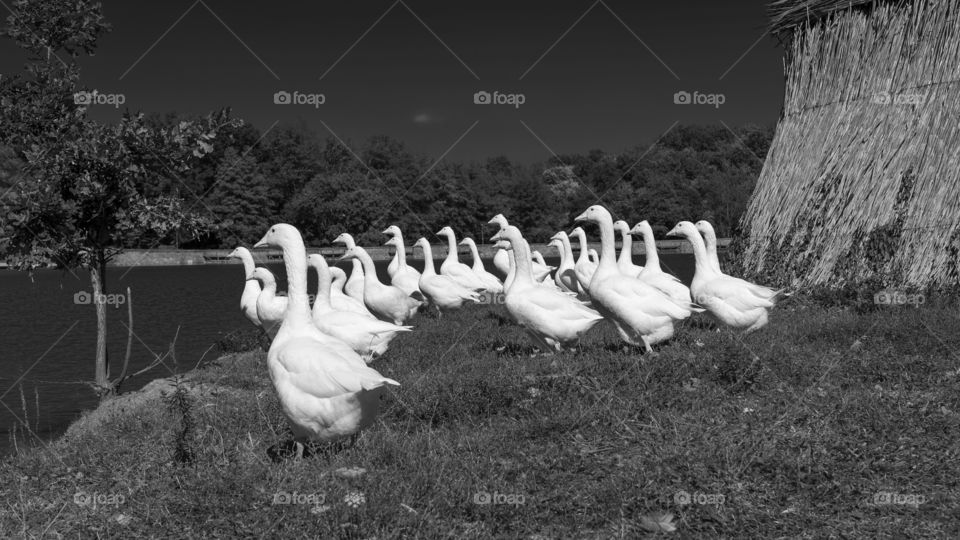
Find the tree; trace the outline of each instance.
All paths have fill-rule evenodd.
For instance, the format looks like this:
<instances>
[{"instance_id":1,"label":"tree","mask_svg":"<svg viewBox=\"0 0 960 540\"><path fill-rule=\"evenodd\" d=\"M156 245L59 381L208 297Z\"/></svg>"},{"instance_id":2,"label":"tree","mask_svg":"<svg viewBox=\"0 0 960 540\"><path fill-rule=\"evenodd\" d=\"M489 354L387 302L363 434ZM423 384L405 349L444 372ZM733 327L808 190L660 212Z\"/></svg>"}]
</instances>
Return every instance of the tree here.
<instances>
[{"instance_id":1,"label":"tree","mask_svg":"<svg viewBox=\"0 0 960 540\"><path fill-rule=\"evenodd\" d=\"M54 262L63 267L89 270L98 323L94 388L101 397L115 392L125 377L125 370L112 381L106 346L106 305L100 299L107 297L106 266L133 234L149 234L161 239L174 230L193 236L209 228L209 220L199 216L174 195L147 195L145 187L182 174L199 158L210 152L218 129L233 122L225 110L195 122L181 122L166 129L149 126L142 115L126 113L116 125L105 125L87 119L87 106L74 97L79 90L77 56L94 51L97 38L109 29L101 14L99 5L86 0L21 0L15 3L4 33L30 53L25 74L0 79L0 146L12 148L24 163L20 179L0 201L0 254L16 268L28 270Z\"/></svg>"},{"instance_id":2,"label":"tree","mask_svg":"<svg viewBox=\"0 0 960 540\"><path fill-rule=\"evenodd\" d=\"M252 155L241 155L230 146L225 153L217 170L215 183L207 197L207 206L216 215L217 221L218 237L220 245L235 245L245 243L253 243L272 223L270 214L266 211L269 204L268 189L265 178L260 172L256 161Z\"/></svg>"}]
</instances>

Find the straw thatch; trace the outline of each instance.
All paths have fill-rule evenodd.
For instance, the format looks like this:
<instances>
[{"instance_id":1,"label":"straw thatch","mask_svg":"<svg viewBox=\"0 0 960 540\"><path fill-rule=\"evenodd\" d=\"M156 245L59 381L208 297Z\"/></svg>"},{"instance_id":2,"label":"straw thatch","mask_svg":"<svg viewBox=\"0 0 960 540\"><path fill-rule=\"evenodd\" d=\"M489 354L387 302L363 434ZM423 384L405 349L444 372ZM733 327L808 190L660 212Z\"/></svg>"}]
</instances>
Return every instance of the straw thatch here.
<instances>
[{"instance_id":1,"label":"straw thatch","mask_svg":"<svg viewBox=\"0 0 960 540\"><path fill-rule=\"evenodd\" d=\"M841 11L868 11L882 4L907 4L906 0L782 0L775 0L769 4L768 9L771 21L771 33L782 35L794 31L797 27L816 24L828 16Z\"/></svg>"},{"instance_id":2,"label":"straw thatch","mask_svg":"<svg viewBox=\"0 0 960 540\"><path fill-rule=\"evenodd\" d=\"M956 284L960 229L960 0L922 0L912 3L871 3L871 9L835 10L814 24L796 25L789 43L784 111L743 223L746 243L743 262L746 271L774 276L793 286L827 285L836 286L878 280L889 286L920 287Z\"/></svg>"}]
</instances>

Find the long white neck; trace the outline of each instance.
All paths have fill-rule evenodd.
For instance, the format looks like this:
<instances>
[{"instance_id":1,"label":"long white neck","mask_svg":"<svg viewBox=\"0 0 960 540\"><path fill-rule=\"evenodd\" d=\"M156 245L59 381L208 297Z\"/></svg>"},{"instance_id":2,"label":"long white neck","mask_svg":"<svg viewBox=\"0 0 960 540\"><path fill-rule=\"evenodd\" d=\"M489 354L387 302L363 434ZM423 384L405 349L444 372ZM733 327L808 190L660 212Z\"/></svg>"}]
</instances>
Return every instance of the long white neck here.
<instances>
[{"instance_id":1,"label":"long white neck","mask_svg":"<svg viewBox=\"0 0 960 540\"><path fill-rule=\"evenodd\" d=\"M332 282L331 273L328 266L322 258L318 260L311 258L311 266L316 270L318 277L318 286L316 298L314 302L313 311L317 311L320 308L331 308L330 293Z\"/></svg>"},{"instance_id":2,"label":"long white neck","mask_svg":"<svg viewBox=\"0 0 960 540\"><path fill-rule=\"evenodd\" d=\"M568 237L565 233L559 236L562 246L562 253L561 251L562 262L561 267L565 269L574 267L574 260L572 247Z\"/></svg>"},{"instance_id":3,"label":"long white neck","mask_svg":"<svg viewBox=\"0 0 960 540\"><path fill-rule=\"evenodd\" d=\"M684 231L685 235L692 245L695 258L695 273L702 275L711 275L713 272L703 240L699 232L695 230L691 231Z\"/></svg>"},{"instance_id":4,"label":"long white neck","mask_svg":"<svg viewBox=\"0 0 960 540\"><path fill-rule=\"evenodd\" d=\"M580 248L579 254L577 260L578 264L589 260L588 253L588 247L585 232L581 230L577 232L576 236L578 237Z\"/></svg>"},{"instance_id":5,"label":"long white neck","mask_svg":"<svg viewBox=\"0 0 960 540\"><path fill-rule=\"evenodd\" d=\"M436 275L433 256L432 253L432 248L428 242L421 242L417 244L420 245L423 251L424 263L424 269L422 273L423 276L432 276Z\"/></svg>"},{"instance_id":6,"label":"long white neck","mask_svg":"<svg viewBox=\"0 0 960 540\"><path fill-rule=\"evenodd\" d=\"M241 299L241 308L251 300L255 302L261 291L261 287L259 281L255 279L246 279ZM244 270L244 279L248 278L253 272L255 268L255 264L251 253L245 249L239 249L238 251Z\"/></svg>"},{"instance_id":7,"label":"long white neck","mask_svg":"<svg viewBox=\"0 0 960 540\"><path fill-rule=\"evenodd\" d=\"M473 260L473 265L472 267L474 271L481 271L485 270L479 254L478 249L475 243L472 239L468 238L467 240L467 244L471 252Z\"/></svg>"},{"instance_id":8,"label":"long white neck","mask_svg":"<svg viewBox=\"0 0 960 540\"><path fill-rule=\"evenodd\" d=\"M351 249L356 246L356 244L354 238L349 234L345 233L342 235L344 243L347 249Z\"/></svg>"},{"instance_id":9,"label":"long white neck","mask_svg":"<svg viewBox=\"0 0 960 540\"><path fill-rule=\"evenodd\" d=\"M407 266L406 260L405 245L401 234L398 233L394 238L394 244L396 248L397 252L396 253L398 265L398 269L405 269Z\"/></svg>"},{"instance_id":10,"label":"long white neck","mask_svg":"<svg viewBox=\"0 0 960 540\"><path fill-rule=\"evenodd\" d=\"M622 265L632 265L632 237L628 230L625 229L621 231L621 238L622 246L618 261Z\"/></svg>"},{"instance_id":11,"label":"long white neck","mask_svg":"<svg viewBox=\"0 0 960 540\"><path fill-rule=\"evenodd\" d=\"M380 284L379 280L377 276L374 262L368 253L363 249L358 247L354 247L357 258L353 260L363 266L362 267L364 274L364 287L376 284Z\"/></svg>"},{"instance_id":12,"label":"long white neck","mask_svg":"<svg viewBox=\"0 0 960 540\"><path fill-rule=\"evenodd\" d=\"M614 233L612 221L609 216L601 216L598 222L601 240L601 248L599 265L605 268L616 267L616 258Z\"/></svg>"},{"instance_id":13,"label":"long white neck","mask_svg":"<svg viewBox=\"0 0 960 540\"><path fill-rule=\"evenodd\" d=\"M646 259L644 263L644 267L650 267L657 271L661 270L657 248L653 233L651 227L643 227L643 239Z\"/></svg>"},{"instance_id":14,"label":"long white neck","mask_svg":"<svg viewBox=\"0 0 960 540\"><path fill-rule=\"evenodd\" d=\"M514 262L513 268L515 269L514 283L533 284L532 267L530 249L528 243L521 237L511 242Z\"/></svg>"},{"instance_id":15,"label":"long white neck","mask_svg":"<svg viewBox=\"0 0 960 540\"><path fill-rule=\"evenodd\" d=\"M457 247L456 242L455 235L452 231L448 231L445 233L448 243L448 252L445 260L456 263L458 262Z\"/></svg>"},{"instance_id":16,"label":"long white neck","mask_svg":"<svg viewBox=\"0 0 960 540\"><path fill-rule=\"evenodd\" d=\"M718 272L720 272L719 260L717 250L717 246L716 235L712 228L708 228L702 234L707 254L712 267Z\"/></svg>"},{"instance_id":17,"label":"long white neck","mask_svg":"<svg viewBox=\"0 0 960 540\"><path fill-rule=\"evenodd\" d=\"M310 324L310 306L307 288L307 267L305 247L302 238L298 237L288 239L283 243L282 250L287 279L287 309L284 316L284 322L292 324Z\"/></svg>"},{"instance_id":18,"label":"long white neck","mask_svg":"<svg viewBox=\"0 0 960 540\"><path fill-rule=\"evenodd\" d=\"M359 279L364 280L366 272L364 266L361 261L353 258L351 274L350 279Z\"/></svg>"}]
</instances>

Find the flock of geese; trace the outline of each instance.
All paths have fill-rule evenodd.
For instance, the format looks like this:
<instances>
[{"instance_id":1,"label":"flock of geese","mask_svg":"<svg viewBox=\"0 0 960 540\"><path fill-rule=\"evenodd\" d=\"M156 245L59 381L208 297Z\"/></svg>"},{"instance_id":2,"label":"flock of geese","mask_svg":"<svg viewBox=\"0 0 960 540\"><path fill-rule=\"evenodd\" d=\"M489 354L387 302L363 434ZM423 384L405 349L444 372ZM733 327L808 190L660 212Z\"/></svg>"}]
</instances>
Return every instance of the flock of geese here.
<instances>
[{"instance_id":1,"label":"flock of geese","mask_svg":"<svg viewBox=\"0 0 960 540\"><path fill-rule=\"evenodd\" d=\"M255 266L250 250L239 246L229 255L243 262L246 278L240 310L255 325L264 329L272 339L266 360L269 374L292 430L297 454L302 456L304 443L333 441L355 435L375 419L385 386L400 384L367 365L386 352L393 338L414 328L405 324L421 310L432 306L439 315L501 296L510 315L547 354L577 346L584 334L603 320L612 322L624 342L652 353L652 346L672 338L675 323L704 310L726 326L749 333L768 323L768 313L782 293L723 273L717 257L715 232L708 222L681 221L666 235L684 237L692 244L696 270L690 288L661 269L651 227L645 220L631 228L623 221L614 222L606 208L594 204L575 219L599 226L601 245L600 254L588 248L586 231L581 227L554 235L549 243L561 254L558 268L547 266L539 253L532 252L521 231L500 214L489 221L500 229L491 239L499 249L492 262L504 280L485 269L473 239L465 238L458 243L469 248L474 263L470 267L459 260L455 232L448 226L436 233L448 242L447 256L436 270L430 243L423 237L414 244L423 250L424 267L422 273L408 264L401 230L394 225L383 231L396 252L388 267L390 284L381 283L369 253L344 232L334 240L347 248L340 259L352 261L350 277L316 253L308 255L300 232L289 224L274 224L253 248L270 247L282 250L288 286L286 296L278 295L276 278L268 269ZM632 263L632 237L641 234L646 254L644 267ZM318 290L312 302L307 290L307 271L317 272ZM615 234L619 233L623 247L618 257L615 248ZM579 256L574 260L571 236L579 242Z\"/></svg>"}]
</instances>

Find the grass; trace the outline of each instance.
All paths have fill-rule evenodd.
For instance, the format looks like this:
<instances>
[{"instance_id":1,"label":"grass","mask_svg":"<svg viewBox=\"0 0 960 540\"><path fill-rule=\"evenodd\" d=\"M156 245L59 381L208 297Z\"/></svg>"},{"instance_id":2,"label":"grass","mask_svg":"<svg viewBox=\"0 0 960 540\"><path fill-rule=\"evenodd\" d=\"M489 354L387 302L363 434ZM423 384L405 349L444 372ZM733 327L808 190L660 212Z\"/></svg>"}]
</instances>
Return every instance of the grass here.
<instances>
[{"instance_id":1,"label":"grass","mask_svg":"<svg viewBox=\"0 0 960 540\"><path fill-rule=\"evenodd\" d=\"M441 319L419 317L416 331L401 338L376 368L404 385L385 399L381 418L351 449L275 465L265 451L288 434L259 351L227 355L197 370L162 397L133 399L79 420L63 438L42 449L9 457L1 465L0 535L29 537L240 536L357 538L635 538L645 536L714 537L957 537L960 533L960 361L955 346L960 338L957 306L894 307L866 313L815 306L793 298L776 310L769 327L743 339L703 321L689 321L655 358L624 350L608 326L594 331L577 351L530 359L533 348L500 306L472 308ZM664 513L673 514L674 533L650 532ZM476 504L489 494L495 503Z\"/></svg>"}]
</instances>

